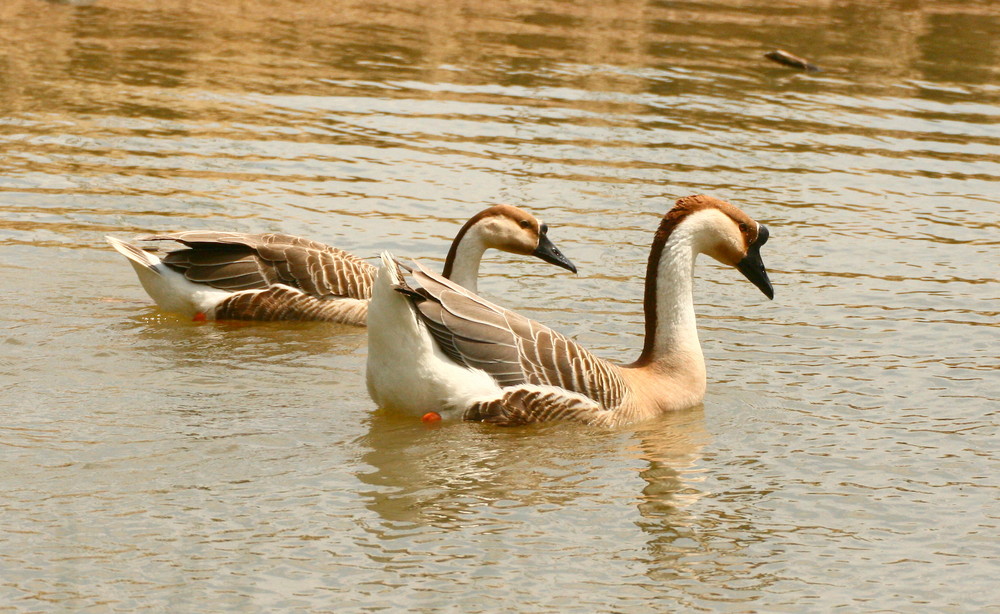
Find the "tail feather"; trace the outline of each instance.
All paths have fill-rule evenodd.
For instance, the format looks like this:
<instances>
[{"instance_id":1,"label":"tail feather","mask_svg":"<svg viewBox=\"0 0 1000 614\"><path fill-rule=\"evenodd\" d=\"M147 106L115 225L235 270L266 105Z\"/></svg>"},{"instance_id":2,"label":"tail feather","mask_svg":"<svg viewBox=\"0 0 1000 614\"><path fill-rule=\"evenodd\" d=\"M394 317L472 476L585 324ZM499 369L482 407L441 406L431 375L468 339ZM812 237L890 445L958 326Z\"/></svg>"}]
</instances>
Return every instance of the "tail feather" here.
<instances>
[{"instance_id":1,"label":"tail feather","mask_svg":"<svg viewBox=\"0 0 1000 614\"><path fill-rule=\"evenodd\" d=\"M419 290L409 285L405 278L405 273L409 273L413 270L392 257L388 252L384 252L382 261L390 276L390 280L392 289L399 293L404 295L415 301L424 300L426 297L421 294ZM388 259L384 257L388 255Z\"/></svg>"},{"instance_id":2,"label":"tail feather","mask_svg":"<svg viewBox=\"0 0 1000 614\"><path fill-rule=\"evenodd\" d=\"M383 251L380 255L382 265L388 273L390 277L389 281L392 286L397 286L403 282L403 277L398 263L389 251Z\"/></svg>"},{"instance_id":3,"label":"tail feather","mask_svg":"<svg viewBox=\"0 0 1000 614\"><path fill-rule=\"evenodd\" d=\"M106 236L105 239L113 248L132 262L148 269L160 275L159 266L162 261L154 254L147 252L136 245L116 238L111 236Z\"/></svg>"},{"instance_id":4,"label":"tail feather","mask_svg":"<svg viewBox=\"0 0 1000 614\"><path fill-rule=\"evenodd\" d=\"M389 284L392 289L402 294L415 298L422 298L418 292L406 282L404 275L413 270L395 259L387 250L380 255L383 267L389 275Z\"/></svg>"},{"instance_id":5,"label":"tail feather","mask_svg":"<svg viewBox=\"0 0 1000 614\"><path fill-rule=\"evenodd\" d=\"M144 289L162 310L193 317L200 313L212 317L215 307L222 301L231 296L231 292L191 281L181 272L170 269L155 253L147 252L135 244L108 236L106 240L114 249L127 258Z\"/></svg>"}]
</instances>

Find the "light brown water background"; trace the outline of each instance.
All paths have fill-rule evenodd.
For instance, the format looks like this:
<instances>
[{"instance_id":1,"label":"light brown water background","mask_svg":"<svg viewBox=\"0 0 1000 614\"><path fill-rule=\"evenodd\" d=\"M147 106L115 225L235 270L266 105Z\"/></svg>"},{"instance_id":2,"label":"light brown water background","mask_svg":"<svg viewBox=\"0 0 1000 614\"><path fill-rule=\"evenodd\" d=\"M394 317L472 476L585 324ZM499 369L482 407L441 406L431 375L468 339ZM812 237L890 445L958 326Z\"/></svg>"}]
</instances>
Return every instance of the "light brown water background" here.
<instances>
[{"instance_id":1,"label":"light brown water background","mask_svg":"<svg viewBox=\"0 0 1000 614\"><path fill-rule=\"evenodd\" d=\"M0 25L0 612L406 611L489 612L937 612L1000 611L998 410L1000 187L1000 5L986 1L718 1L312 2L249 0L1 1ZM695 302L710 375L705 406L635 427L607 431L564 425L517 430L459 423L435 428L375 410L364 389L365 332L320 324L195 324L156 312L127 264L102 239L154 231L208 229L301 234L371 257L386 248L439 266L460 223L488 204L506 202L529 208L551 225L551 237L578 264L580 275L496 255L485 262L482 292L572 335L604 357L630 360L641 345L641 277L652 230L674 198L705 192L732 201L772 228L764 254L777 294L771 303L733 270L700 261ZM761 54L782 46L825 67L808 76L769 62Z\"/></svg>"}]
</instances>

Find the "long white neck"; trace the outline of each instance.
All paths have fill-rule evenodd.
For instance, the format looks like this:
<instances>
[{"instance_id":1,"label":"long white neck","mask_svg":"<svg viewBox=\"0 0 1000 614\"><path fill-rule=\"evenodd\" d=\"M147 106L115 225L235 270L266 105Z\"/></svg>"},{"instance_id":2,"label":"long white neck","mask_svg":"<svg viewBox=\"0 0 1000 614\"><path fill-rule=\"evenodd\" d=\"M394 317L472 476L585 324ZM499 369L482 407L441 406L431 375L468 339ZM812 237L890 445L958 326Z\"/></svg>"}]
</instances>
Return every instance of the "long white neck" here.
<instances>
[{"instance_id":1,"label":"long white neck","mask_svg":"<svg viewBox=\"0 0 1000 614\"><path fill-rule=\"evenodd\" d=\"M681 384L681 390L698 398L703 394L706 381L704 358L698 336L693 299L693 270L696 256L705 250L711 237L718 233L719 212L705 211L692 213L672 227L662 225L652 248L648 267L645 299L646 337L642 353L632 367L649 368L658 373L669 376L669 380ZM662 238L658 235L665 230L668 234Z\"/></svg>"},{"instance_id":2,"label":"long white neck","mask_svg":"<svg viewBox=\"0 0 1000 614\"><path fill-rule=\"evenodd\" d=\"M657 269L656 325L653 331L654 336L650 360L675 366L680 364L692 366L692 360L704 371L704 360L698 335L693 299L693 268L698 251L696 243L698 229L697 224L688 223L679 225L671 234L662 252Z\"/></svg>"},{"instance_id":3,"label":"long white neck","mask_svg":"<svg viewBox=\"0 0 1000 614\"><path fill-rule=\"evenodd\" d=\"M453 246L448 255L449 260L445 266L445 274L449 279L473 292L477 292L478 275L482 256L488 248L484 239L482 231L477 225L472 225L467 231L460 235L457 245Z\"/></svg>"}]
</instances>

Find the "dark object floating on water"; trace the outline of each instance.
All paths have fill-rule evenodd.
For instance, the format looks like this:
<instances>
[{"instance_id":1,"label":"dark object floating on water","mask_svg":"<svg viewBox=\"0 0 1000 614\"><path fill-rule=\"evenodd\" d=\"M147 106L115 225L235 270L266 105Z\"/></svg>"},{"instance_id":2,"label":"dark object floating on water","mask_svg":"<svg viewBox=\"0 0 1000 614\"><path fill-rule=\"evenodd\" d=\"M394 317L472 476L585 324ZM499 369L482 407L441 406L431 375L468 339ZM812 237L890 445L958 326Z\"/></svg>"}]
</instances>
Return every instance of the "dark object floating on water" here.
<instances>
[{"instance_id":1,"label":"dark object floating on water","mask_svg":"<svg viewBox=\"0 0 1000 614\"><path fill-rule=\"evenodd\" d=\"M800 57L794 55L783 50L776 50L764 54L764 57L781 64L809 72L818 72L822 70L819 67Z\"/></svg>"},{"instance_id":2,"label":"dark object floating on water","mask_svg":"<svg viewBox=\"0 0 1000 614\"><path fill-rule=\"evenodd\" d=\"M50 4L57 5L61 5L79 7L85 7L93 5L100 0L43 0Z\"/></svg>"}]
</instances>

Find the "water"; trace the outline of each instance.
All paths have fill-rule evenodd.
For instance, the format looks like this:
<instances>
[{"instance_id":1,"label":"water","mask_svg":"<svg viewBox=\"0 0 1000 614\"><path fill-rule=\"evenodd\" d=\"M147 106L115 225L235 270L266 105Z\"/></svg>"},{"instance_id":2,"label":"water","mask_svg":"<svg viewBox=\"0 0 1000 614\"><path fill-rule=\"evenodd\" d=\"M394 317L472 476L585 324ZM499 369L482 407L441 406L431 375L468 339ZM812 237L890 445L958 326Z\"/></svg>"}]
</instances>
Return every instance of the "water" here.
<instances>
[{"instance_id":1,"label":"water","mask_svg":"<svg viewBox=\"0 0 1000 614\"><path fill-rule=\"evenodd\" d=\"M998 180L1000 176L1000 8L989 2L719 2L297 3L274 1L5 0L0 6L0 486L0 603L5 611L629 611L1000 611L998 524ZM385 247L439 266L460 223L490 202L525 206L551 224L551 237L579 266L579 276L509 257L487 258L481 290L571 335L601 355L628 361L641 347L641 272L656 220L678 196L703 192L731 200L772 229L764 254L777 294L770 303L734 271L700 261L695 299L710 378L705 406L614 432L563 424L512 430L467 423L433 427L375 410L364 389L365 333L317 324L197 324L159 313L103 236L198 228L303 234L372 258ZM776 47L804 55L825 71L807 75L770 63L761 54Z\"/></svg>"}]
</instances>

